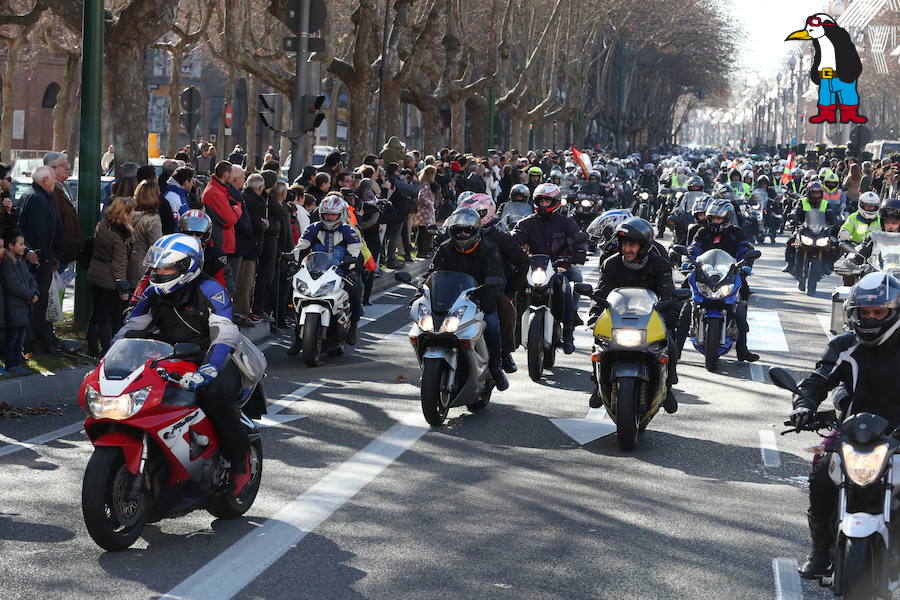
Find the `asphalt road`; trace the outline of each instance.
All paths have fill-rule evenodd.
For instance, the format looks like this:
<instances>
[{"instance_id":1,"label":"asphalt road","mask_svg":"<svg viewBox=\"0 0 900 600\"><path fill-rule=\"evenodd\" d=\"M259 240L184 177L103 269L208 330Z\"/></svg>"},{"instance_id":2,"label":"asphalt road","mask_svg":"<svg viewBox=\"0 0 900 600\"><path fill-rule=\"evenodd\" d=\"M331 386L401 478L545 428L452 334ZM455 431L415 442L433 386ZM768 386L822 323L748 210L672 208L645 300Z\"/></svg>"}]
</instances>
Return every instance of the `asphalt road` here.
<instances>
[{"instance_id":1,"label":"asphalt road","mask_svg":"<svg viewBox=\"0 0 900 600\"><path fill-rule=\"evenodd\" d=\"M791 562L806 553L806 481L814 434L780 436L790 397L765 379L765 367L780 365L800 374L811 368L828 339L818 319L828 314L832 276L822 282L816 299L798 292L792 278L780 272L783 246L764 245L753 276L751 347L763 354L758 367L736 362L732 352L714 375L705 371L700 354L687 349L679 368L679 413L658 415L630 454L619 451L613 434L580 446L549 419L583 419L588 412L590 333L579 332L575 355L558 354L557 365L540 384L528 380L523 350L509 391L494 394L490 407L474 415L454 408L445 427L428 429L417 402L419 370L406 337L408 287L380 296L355 350L313 370L284 355L284 341L268 345L267 393L279 411L263 434L266 467L258 500L244 518L225 522L202 512L148 526L131 551L105 554L92 542L83 525L80 507L81 478L92 449L76 426L82 415L72 400L58 405L59 413L0 421L0 598L65 598L415 598L828 598L830 594L796 578ZM595 258L586 267L586 281L596 282Z\"/></svg>"}]
</instances>

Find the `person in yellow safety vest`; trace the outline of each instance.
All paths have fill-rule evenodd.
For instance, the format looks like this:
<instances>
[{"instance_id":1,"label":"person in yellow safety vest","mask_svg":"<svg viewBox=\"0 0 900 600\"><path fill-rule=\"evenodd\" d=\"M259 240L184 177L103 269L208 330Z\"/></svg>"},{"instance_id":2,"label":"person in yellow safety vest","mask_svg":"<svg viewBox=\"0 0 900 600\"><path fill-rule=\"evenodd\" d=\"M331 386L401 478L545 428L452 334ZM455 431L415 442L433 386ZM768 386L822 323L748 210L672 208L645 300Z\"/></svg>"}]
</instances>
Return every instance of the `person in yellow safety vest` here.
<instances>
[{"instance_id":1,"label":"person in yellow safety vest","mask_svg":"<svg viewBox=\"0 0 900 600\"><path fill-rule=\"evenodd\" d=\"M824 190L820 182L812 182L807 187L806 196L802 197L798 203L795 212L795 223L797 223L799 228L806 222L806 212L815 211L825 213L827 223L831 226L833 215L828 209L828 203L823 197ZM798 235L796 233L788 239L785 252L786 266L781 270L784 272L793 272L796 249L794 244Z\"/></svg>"},{"instance_id":2,"label":"person in yellow safety vest","mask_svg":"<svg viewBox=\"0 0 900 600\"><path fill-rule=\"evenodd\" d=\"M874 192L869 191L860 195L858 203L858 210L850 215L844 223L838 233L839 241L849 241L855 244L860 244L866 239L871 231L881 231L881 224L879 216L880 198Z\"/></svg>"},{"instance_id":3,"label":"person in yellow safety vest","mask_svg":"<svg viewBox=\"0 0 900 600\"><path fill-rule=\"evenodd\" d=\"M729 183L735 192L735 197L741 204L744 199L749 198L751 191L751 187L743 181L741 173L736 169L732 169L729 173Z\"/></svg>"},{"instance_id":4,"label":"person in yellow safety vest","mask_svg":"<svg viewBox=\"0 0 900 600\"><path fill-rule=\"evenodd\" d=\"M840 179L838 175L829 169L822 178L822 184L824 188L824 193L823 197L828 203L830 212L837 216L844 214L847 206L847 200L845 192L840 189Z\"/></svg>"}]
</instances>

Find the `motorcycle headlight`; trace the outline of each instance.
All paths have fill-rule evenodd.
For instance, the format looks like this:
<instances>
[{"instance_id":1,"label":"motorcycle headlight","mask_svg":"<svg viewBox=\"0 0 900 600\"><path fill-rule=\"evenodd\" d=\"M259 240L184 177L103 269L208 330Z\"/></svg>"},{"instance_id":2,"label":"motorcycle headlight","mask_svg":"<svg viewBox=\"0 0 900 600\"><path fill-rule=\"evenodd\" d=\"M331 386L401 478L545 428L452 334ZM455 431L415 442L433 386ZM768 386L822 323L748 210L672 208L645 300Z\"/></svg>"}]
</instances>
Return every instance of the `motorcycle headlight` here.
<instances>
[{"instance_id":1,"label":"motorcycle headlight","mask_svg":"<svg viewBox=\"0 0 900 600\"><path fill-rule=\"evenodd\" d=\"M300 279L296 279L296 290L299 295L308 296L309 294L309 290L308 286L306 282Z\"/></svg>"},{"instance_id":2,"label":"motorcycle headlight","mask_svg":"<svg viewBox=\"0 0 900 600\"><path fill-rule=\"evenodd\" d=\"M592 202L588 200L582 200L580 205L584 208L590 208L593 206L593 202Z\"/></svg>"},{"instance_id":3,"label":"motorcycle headlight","mask_svg":"<svg viewBox=\"0 0 900 600\"><path fill-rule=\"evenodd\" d=\"M815 245L819 247L823 247L828 245L830 241L828 237L824 237L816 239L815 244Z\"/></svg>"},{"instance_id":4,"label":"motorcycle headlight","mask_svg":"<svg viewBox=\"0 0 900 600\"><path fill-rule=\"evenodd\" d=\"M88 410L93 417L99 419L110 419L121 420L129 418L138 412L142 407L153 387L148 386L137 391L116 396L102 396L99 391L89 386L86 393Z\"/></svg>"},{"instance_id":5,"label":"motorcycle headlight","mask_svg":"<svg viewBox=\"0 0 900 600\"><path fill-rule=\"evenodd\" d=\"M545 269L541 268L534 268L531 272L531 284L537 286L541 286L545 284L547 280L547 273Z\"/></svg>"},{"instance_id":6,"label":"motorcycle headlight","mask_svg":"<svg viewBox=\"0 0 900 600\"><path fill-rule=\"evenodd\" d=\"M430 332L434 331L433 319L429 308L423 303L420 306L416 320L418 326L422 331Z\"/></svg>"},{"instance_id":7,"label":"motorcycle headlight","mask_svg":"<svg viewBox=\"0 0 900 600\"><path fill-rule=\"evenodd\" d=\"M618 328L612 330L612 339L615 344L625 346L636 346L642 344L644 339L644 331L632 328Z\"/></svg>"},{"instance_id":8,"label":"motorcycle headlight","mask_svg":"<svg viewBox=\"0 0 900 600\"><path fill-rule=\"evenodd\" d=\"M568 200L564 198L561 201L561 206L567 206L568 204Z\"/></svg>"},{"instance_id":9,"label":"motorcycle headlight","mask_svg":"<svg viewBox=\"0 0 900 600\"><path fill-rule=\"evenodd\" d=\"M731 294L734 288L733 284L725 284L716 289L702 283L698 283L698 289L705 297L713 299L724 298Z\"/></svg>"},{"instance_id":10,"label":"motorcycle headlight","mask_svg":"<svg viewBox=\"0 0 900 600\"><path fill-rule=\"evenodd\" d=\"M455 333L458 329L465 311L462 309L457 309L450 312L443 321L440 328L440 332Z\"/></svg>"},{"instance_id":11,"label":"motorcycle headlight","mask_svg":"<svg viewBox=\"0 0 900 600\"><path fill-rule=\"evenodd\" d=\"M317 291L311 294L312 297L319 297L330 294L334 291L336 283L335 281L330 281L321 286Z\"/></svg>"},{"instance_id":12,"label":"motorcycle headlight","mask_svg":"<svg viewBox=\"0 0 900 600\"><path fill-rule=\"evenodd\" d=\"M849 444L842 445L841 452L847 474L851 481L860 486L866 486L875 481L881 473L888 456L889 444L883 443L867 452L858 452Z\"/></svg>"},{"instance_id":13,"label":"motorcycle headlight","mask_svg":"<svg viewBox=\"0 0 900 600\"><path fill-rule=\"evenodd\" d=\"M807 236L800 235L800 239L801 243L805 245L814 245L814 239Z\"/></svg>"}]
</instances>

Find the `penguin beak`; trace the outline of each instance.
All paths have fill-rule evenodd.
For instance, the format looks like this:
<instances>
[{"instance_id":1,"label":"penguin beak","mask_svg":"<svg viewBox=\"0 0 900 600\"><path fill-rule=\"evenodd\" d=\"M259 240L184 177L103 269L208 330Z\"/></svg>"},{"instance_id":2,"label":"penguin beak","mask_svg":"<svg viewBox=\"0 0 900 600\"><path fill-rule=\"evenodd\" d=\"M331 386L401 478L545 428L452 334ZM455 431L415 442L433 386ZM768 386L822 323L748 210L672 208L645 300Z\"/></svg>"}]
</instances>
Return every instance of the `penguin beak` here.
<instances>
[{"instance_id":1,"label":"penguin beak","mask_svg":"<svg viewBox=\"0 0 900 600\"><path fill-rule=\"evenodd\" d=\"M807 31L806 29L801 29L790 34L784 41L795 40L811 40L813 39Z\"/></svg>"}]
</instances>

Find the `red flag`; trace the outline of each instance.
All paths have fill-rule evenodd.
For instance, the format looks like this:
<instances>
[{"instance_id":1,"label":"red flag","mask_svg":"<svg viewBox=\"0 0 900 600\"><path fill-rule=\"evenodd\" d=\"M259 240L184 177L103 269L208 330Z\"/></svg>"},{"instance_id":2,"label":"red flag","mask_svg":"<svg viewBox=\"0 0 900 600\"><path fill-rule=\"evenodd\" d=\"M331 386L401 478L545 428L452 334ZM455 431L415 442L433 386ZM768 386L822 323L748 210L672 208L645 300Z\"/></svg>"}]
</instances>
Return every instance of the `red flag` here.
<instances>
[{"instance_id":1,"label":"red flag","mask_svg":"<svg viewBox=\"0 0 900 600\"><path fill-rule=\"evenodd\" d=\"M782 175L781 182L784 185L789 183L792 179L791 172L795 167L794 156L792 152L789 152L787 161Z\"/></svg>"},{"instance_id":2,"label":"red flag","mask_svg":"<svg viewBox=\"0 0 900 600\"><path fill-rule=\"evenodd\" d=\"M588 179L591 168L591 164L589 158L583 153L579 151L571 144L571 151L575 160L576 164L580 166L582 170L584 179Z\"/></svg>"}]
</instances>

